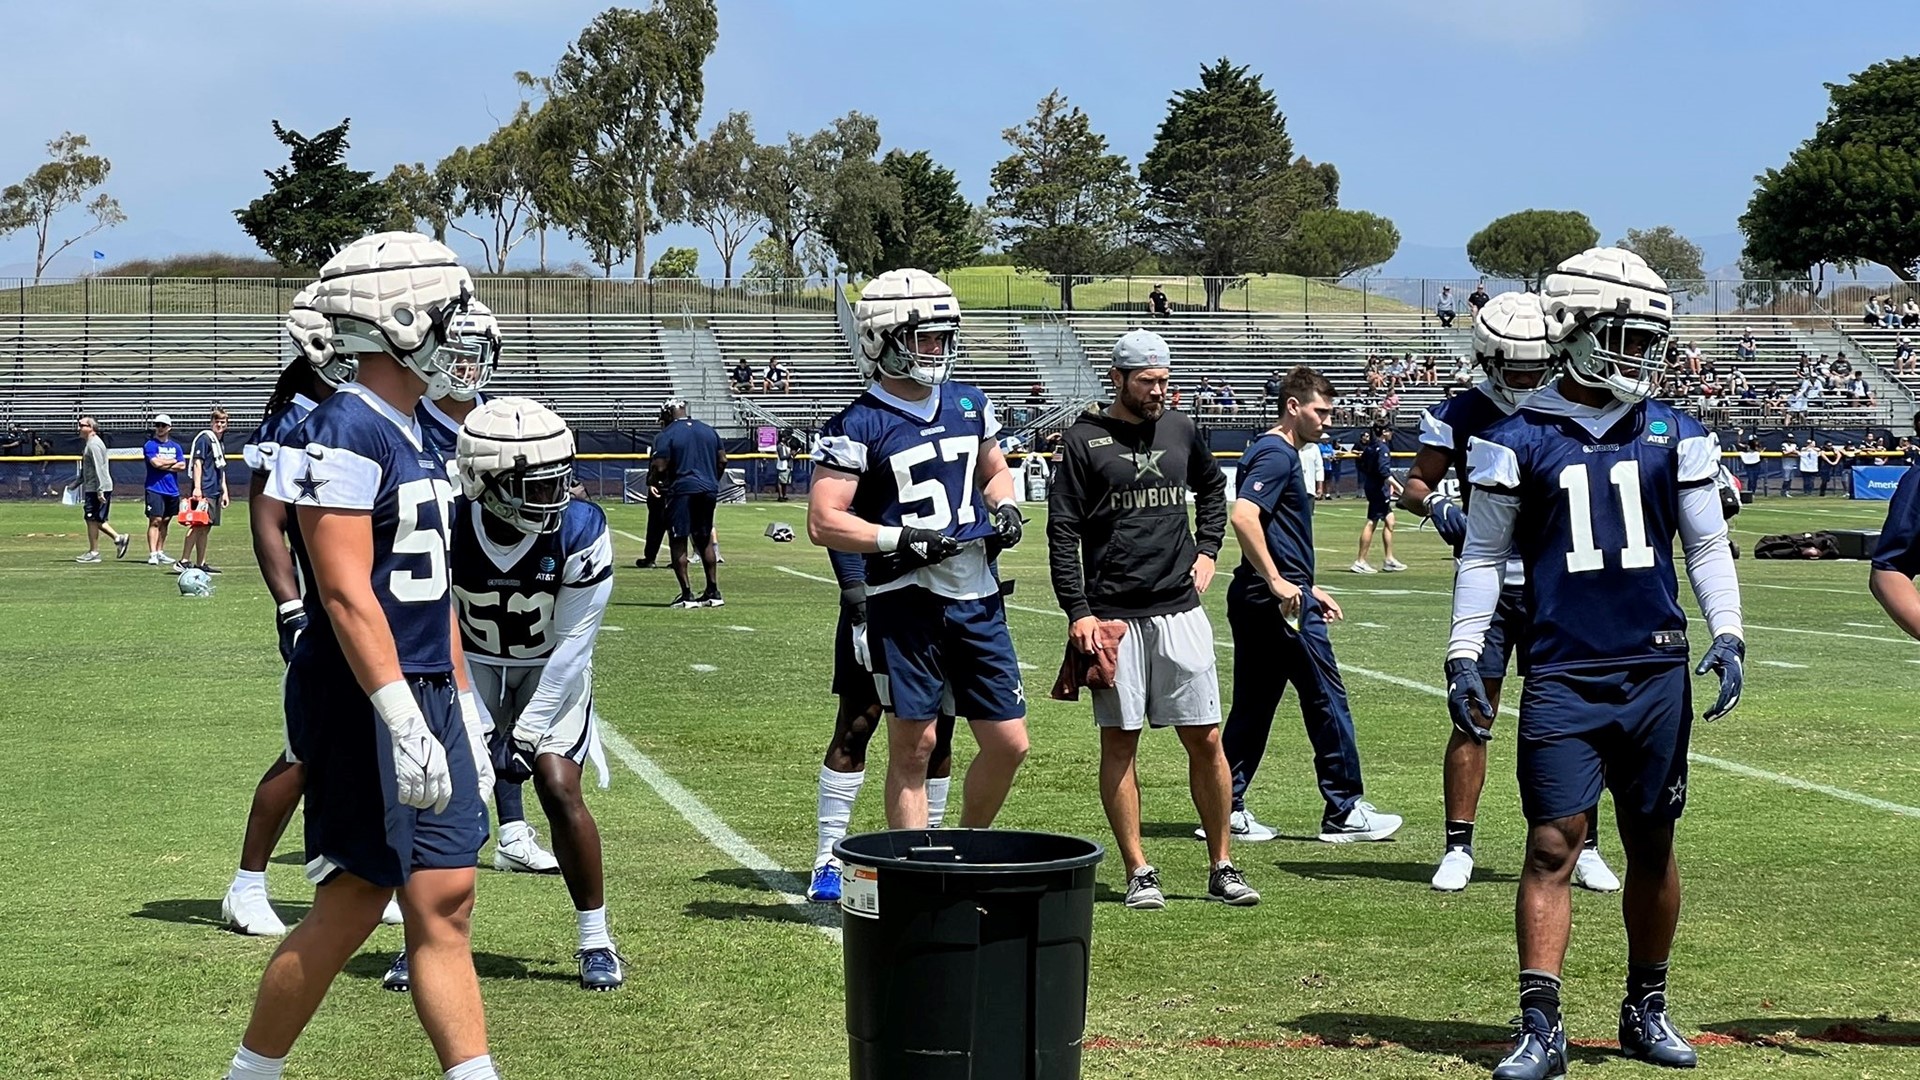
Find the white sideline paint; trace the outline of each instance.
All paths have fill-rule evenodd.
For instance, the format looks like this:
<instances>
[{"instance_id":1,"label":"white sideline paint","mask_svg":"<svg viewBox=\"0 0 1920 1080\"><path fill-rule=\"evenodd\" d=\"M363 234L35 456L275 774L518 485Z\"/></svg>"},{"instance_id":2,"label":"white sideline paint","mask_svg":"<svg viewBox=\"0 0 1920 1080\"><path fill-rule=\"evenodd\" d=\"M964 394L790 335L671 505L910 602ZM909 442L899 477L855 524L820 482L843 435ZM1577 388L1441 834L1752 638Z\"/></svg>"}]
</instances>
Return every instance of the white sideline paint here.
<instances>
[{"instance_id":1,"label":"white sideline paint","mask_svg":"<svg viewBox=\"0 0 1920 1080\"><path fill-rule=\"evenodd\" d=\"M1877 635L1867 635L1863 634L1770 626L1746 623L1744 628L1776 632L1872 641L1904 645L1912 644L1911 639Z\"/></svg>"},{"instance_id":2,"label":"white sideline paint","mask_svg":"<svg viewBox=\"0 0 1920 1080\"><path fill-rule=\"evenodd\" d=\"M1390 628L1384 624L1362 621L1352 624L1359 627L1384 630Z\"/></svg>"},{"instance_id":3,"label":"white sideline paint","mask_svg":"<svg viewBox=\"0 0 1920 1080\"><path fill-rule=\"evenodd\" d=\"M690 669L699 673L713 673L719 670L716 666L708 664L696 663L689 665Z\"/></svg>"},{"instance_id":4,"label":"white sideline paint","mask_svg":"<svg viewBox=\"0 0 1920 1080\"><path fill-rule=\"evenodd\" d=\"M740 625L731 625L726 628L732 631L749 633L756 632L754 627Z\"/></svg>"},{"instance_id":5,"label":"white sideline paint","mask_svg":"<svg viewBox=\"0 0 1920 1080\"><path fill-rule=\"evenodd\" d=\"M1756 768L1732 761L1690 751L1688 760L1754 779L1763 780L1798 790L1824 794L1837 799L1904 816L1920 817L1920 808L1910 807L1850 791ZM1340 666L1341 673L1349 673L1433 697L1446 698L1446 692L1443 688L1393 674L1355 666L1343 662ZM1901 643L1906 643L1904 639L1760 626L1747 623L1747 628ZM794 576L829 584L838 584L833 580L777 565L776 569ZM1503 714L1518 717L1516 707L1503 704L1498 711ZM1216 645L1232 649L1234 643L1216 638ZM1065 614L1030 608L1017 609L1044 614Z\"/></svg>"},{"instance_id":6,"label":"white sideline paint","mask_svg":"<svg viewBox=\"0 0 1920 1080\"><path fill-rule=\"evenodd\" d=\"M598 725L603 744L721 852L754 875L783 902L797 909L798 919L838 944L842 938L842 930L835 924L835 906L810 904L804 897L805 885L732 829L689 790L674 779L600 717Z\"/></svg>"},{"instance_id":7,"label":"white sideline paint","mask_svg":"<svg viewBox=\"0 0 1920 1080\"><path fill-rule=\"evenodd\" d=\"M1850 627L1864 629L1881 629L1880 624L1855 622L1844 622L1843 625Z\"/></svg>"},{"instance_id":8,"label":"white sideline paint","mask_svg":"<svg viewBox=\"0 0 1920 1080\"><path fill-rule=\"evenodd\" d=\"M1858 596L1863 595L1863 590L1851 590L1804 586L1795 586L1759 583L1743 581L1739 583L1743 589L1754 588L1784 591L1810 592L1852 596Z\"/></svg>"},{"instance_id":9,"label":"white sideline paint","mask_svg":"<svg viewBox=\"0 0 1920 1080\"><path fill-rule=\"evenodd\" d=\"M1760 660L1756 662L1760 665L1786 669L1808 669L1808 665L1775 660Z\"/></svg>"},{"instance_id":10,"label":"white sideline paint","mask_svg":"<svg viewBox=\"0 0 1920 1080\"><path fill-rule=\"evenodd\" d=\"M622 529L613 529L612 531L620 535L643 545L646 543L644 538Z\"/></svg>"}]
</instances>

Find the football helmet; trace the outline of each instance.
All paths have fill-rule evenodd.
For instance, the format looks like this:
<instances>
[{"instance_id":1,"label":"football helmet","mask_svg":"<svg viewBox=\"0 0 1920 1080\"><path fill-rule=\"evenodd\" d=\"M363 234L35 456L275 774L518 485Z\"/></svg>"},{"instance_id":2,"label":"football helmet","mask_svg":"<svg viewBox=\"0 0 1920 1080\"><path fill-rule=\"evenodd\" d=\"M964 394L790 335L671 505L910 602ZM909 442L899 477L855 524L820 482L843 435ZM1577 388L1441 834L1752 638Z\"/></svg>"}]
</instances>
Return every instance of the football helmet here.
<instances>
[{"instance_id":1,"label":"football helmet","mask_svg":"<svg viewBox=\"0 0 1920 1080\"><path fill-rule=\"evenodd\" d=\"M1657 392L1664 367L1672 320L1672 300L1664 280L1637 254L1620 248L1592 248L1561 263L1543 282L1540 298L1549 340L1566 373L1582 385L1609 390L1619 401L1641 401Z\"/></svg>"},{"instance_id":2,"label":"football helmet","mask_svg":"<svg viewBox=\"0 0 1920 1080\"><path fill-rule=\"evenodd\" d=\"M1473 346L1476 362L1485 370L1490 387L1509 405L1517 406L1535 391L1547 385L1553 375L1554 353L1547 339L1547 327L1538 295L1521 292L1504 292L1479 309L1473 325Z\"/></svg>"},{"instance_id":3,"label":"football helmet","mask_svg":"<svg viewBox=\"0 0 1920 1080\"><path fill-rule=\"evenodd\" d=\"M789 523L776 521L769 524L764 531L764 535L769 539L777 543L790 543L795 541L797 535L793 526Z\"/></svg>"},{"instance_id":4,"label":"football helmet","mask_svg":"<svg viewBox=\"0 0 1920 1080\"><path fill-rule=\"evenodd\" d=\"M448 395L459 401L471 401L487 385L494 373L502 350L502 340L497 320L489 308L476 299L470 298L464 312L455 315L450 324L446 341L441 347L443 365L454 378Z\"/></svg>"},{"instance_id":5,"label":"football helmet","mask_svg":"<svg viewBox=\"0 0 1920 1080\"><path fill-rule=\"evenodd\" d=\"M355 353L336 351L333 346L333 332L330 322L312 305L318 283L300 289L293 299L284 327L296 351L315 368L320 378L334 388L355 380L359 359Z\"/></svg>"},{"instance_id":6,"label":"football helmet","mask_svg":"<svg viewBox=\"0 0 1920 1080\"><path fill-rule=\"evenodd\" d=\"M571 497L575 440L564 421L544 406L528 398L500 397L481 404L467 417L458 435L456 469L462 492L490 513L531 536L557 532Z\"/></svg>"},{"instance_id":7,"label":"football helmet","mask_svg":"<svg viewBox=\"0 0 1920 1080\"><path fill-rule=\"evenodd\" d=\"M470 276L447 246L414 232L382 232L354 241L324 264L312 306L329 320L333 330L332 347L337 352L388 354L427 383L424 397L436 400L467 389L455 369L461 362L457 352L442 352L452 334L454 319L467 310L474 292Z\"/></svg>"},{"instance_id":8,"label":"football helmet","mask_svg":"<svg viewBox=\"0 0 1920 1080\"><path fill-rule=\"evenodd\" d=\"M176 580L180 594L186 597L204 598L212 596L214 589L210 575L204 570L197 567L190 567L181 571Z\"/></svg>"},{"instance_id":9,"label":"football helmet","mask_svg":"<svg viewBox=\"0 0 1920 1080\"><path fill-rule=\"evenodd\" d=\"M959 304L948 285L929 272L909 268L885 272L868 283L854 309L860 354L857 363L863 377L870 379L878 375L914 380L926 386L937 386L949 379L958 356Z\"/></svg>"}]
</instances>

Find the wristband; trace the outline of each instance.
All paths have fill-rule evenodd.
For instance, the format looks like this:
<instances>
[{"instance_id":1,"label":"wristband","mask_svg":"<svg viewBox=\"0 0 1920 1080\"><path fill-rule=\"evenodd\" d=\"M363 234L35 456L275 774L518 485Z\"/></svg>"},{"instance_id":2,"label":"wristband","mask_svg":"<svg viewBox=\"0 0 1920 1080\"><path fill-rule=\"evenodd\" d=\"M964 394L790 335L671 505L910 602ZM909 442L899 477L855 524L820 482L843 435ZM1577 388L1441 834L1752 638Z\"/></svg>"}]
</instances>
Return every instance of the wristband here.
<instances>
[{"instance_id":1,"label":"wristband","mask_svg":"<svg viewBox=\"0 0 1920 1080\"><path fill-rule=\"evenodd\" d=\"M297 611L304 610L304 601L299 599L292 600L280 603L277 608L277 615L284 617Z\"/></svg>"},{"instance_id":2,"label":"wristband","mask_svg":"<svg viewBox=\"0 0 1920 1080\"><path fill-rule=\"evenodd\" d=\"M409 720L420 721L424 718L405 680L394 680L369 694L369 701L384 724L391 730Z\"/></svg>"},{"instance_id":3,"label":"wristband","mask_svg":"<svg viewBox=\"0 0 1920 1080\"><path fill-rule=\"evenodd\" d=\"M877 540L877 548L880 553L893 553L898 548L902 531L902 527L881 526L878 531Z\"/></svg>"}]
</instances>

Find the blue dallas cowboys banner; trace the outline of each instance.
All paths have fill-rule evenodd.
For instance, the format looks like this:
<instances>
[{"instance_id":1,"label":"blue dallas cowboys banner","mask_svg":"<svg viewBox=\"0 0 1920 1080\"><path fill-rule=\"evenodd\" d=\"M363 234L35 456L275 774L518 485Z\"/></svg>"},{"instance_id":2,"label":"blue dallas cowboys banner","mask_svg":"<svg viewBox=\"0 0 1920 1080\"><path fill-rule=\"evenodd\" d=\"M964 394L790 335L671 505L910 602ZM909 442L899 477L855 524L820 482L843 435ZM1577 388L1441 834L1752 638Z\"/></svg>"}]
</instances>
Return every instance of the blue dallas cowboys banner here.
<instances>
[{"instance_id":1,"label":"blue dallas cowboys banner","mask_svg":"<svg viewBox=\"0 0 1920 1080\"><path fill-rule=\"evenodd\" d=\"M1890 500L1901 479L1909 469L1905 466L1856 466L1851 469L1852 481L1852 498L1860 500Z\"/></svg>"}]
</instances>

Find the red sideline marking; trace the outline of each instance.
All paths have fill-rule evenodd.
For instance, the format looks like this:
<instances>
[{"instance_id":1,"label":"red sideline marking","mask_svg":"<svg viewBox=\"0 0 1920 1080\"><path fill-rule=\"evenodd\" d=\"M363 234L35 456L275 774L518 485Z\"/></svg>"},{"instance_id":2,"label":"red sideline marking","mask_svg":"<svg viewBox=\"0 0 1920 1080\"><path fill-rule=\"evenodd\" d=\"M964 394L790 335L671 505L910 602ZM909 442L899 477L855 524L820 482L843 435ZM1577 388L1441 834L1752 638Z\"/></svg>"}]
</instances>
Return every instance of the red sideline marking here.
<instances>
[{"instance_id":1,"label":"red sideline marking","mask_svg":"<svg viewBox=\"0 0 1920 1080\"><path fill-rule=\"evenodd\" d=\"M1093 1051L1146 1049L1156 1045L1178 1049L1277 1051L1318 1049L1363 1050L1407 1048L1405 1043L1367 1037L1335 1038L1308 1035L1284 1039L1249 1039L1212 1036L1170 1044L1157 1044L1144 1040L1097 1036L1084 1039L1083 1048ZM1763 1035L1736 1029L1728 1032L1698 1032L1689 1040L1698 1047L1756 1046L1773 1047L1809 1042L1908 1047L1920 1046L1920 1034L1871 1032L1850 1024L1840 1024L1809 1034L1788 1033ZM1508 1047L1508 1042L1476 1042L1459 1040L1426 1044L1417 1048L1427 1052L1495 1050ZM1578 1039L1568 1041L1583 1048L1619 1049L1616 1040Z\"/></svg>"}]
</instances>

